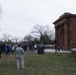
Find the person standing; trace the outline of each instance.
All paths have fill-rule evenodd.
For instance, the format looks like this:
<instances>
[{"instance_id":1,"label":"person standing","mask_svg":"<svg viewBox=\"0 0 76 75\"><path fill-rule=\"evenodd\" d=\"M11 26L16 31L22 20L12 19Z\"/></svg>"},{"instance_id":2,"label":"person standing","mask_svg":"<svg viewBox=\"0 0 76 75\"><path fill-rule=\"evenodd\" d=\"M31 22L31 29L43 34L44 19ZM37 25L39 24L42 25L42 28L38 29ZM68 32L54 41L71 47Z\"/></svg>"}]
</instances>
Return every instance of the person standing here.
<instances>
[{"instance_id":1,"label":"person standing","mask_svg":"<svg viewBox=\"0 0 76 75\"><path fill-rule=\"evenodd\" d=\"M56 56L58 54L57 50L58 52L58 44L56 42L55 47L55 52Z\"/></svg>"},{"instance_id":2,"label":"person standing","mask_svg":"<svg viewBox=\"0 0 76 75\"><path fill-rule=\"evenodd\" d=\"M36 43L34 46L34 51L37 51L38 45Z\"/></svg>"},{"instance_id":3,"label":"person standing","mask_svg":"<svg viewBox=\"0 0 76 75\"><path fill-rule=\"evenodd\" d=\"M56 43L55 46L55 54L58 55L59 55L58 52L60 51L60 47L59 44Z\"/></svg>"},{"instance_id":4,"label":"person standing","mask_svg":"<svg viewBox=\"0 0 76 75\"><path fill-rule=\"evenodd\" d=\"M19 68L24 69L25 68L24 65L24 56L23 56L25 52L24 53L24 49L20 46L22 45L19 44L15 51L15 56L17 65L17 69L21 69Z\"/></svg>"},{"instance_id":5,"label":"person standing","mask_svg":"<svg viewBox=\"0 0 76 75\"><path fill-rule=\"evenodd\" d=\"M16 52L15 51L15 45L13 43L12 48L12 53Z\"/></svg>"}]
</instances>

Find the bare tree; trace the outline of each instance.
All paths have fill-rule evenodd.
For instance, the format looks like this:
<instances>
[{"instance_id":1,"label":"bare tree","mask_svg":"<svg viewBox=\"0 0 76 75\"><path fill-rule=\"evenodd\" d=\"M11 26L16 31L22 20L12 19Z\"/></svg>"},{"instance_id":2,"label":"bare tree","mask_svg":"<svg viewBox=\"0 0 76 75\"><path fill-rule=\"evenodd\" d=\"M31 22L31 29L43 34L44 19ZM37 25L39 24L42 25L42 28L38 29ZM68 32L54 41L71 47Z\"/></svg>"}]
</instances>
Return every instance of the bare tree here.
<instances>
[{"instance_id":1,"label":"bare tree","mask_svg":"<svg viewBox=\"0 0 76 75\"><path fill-rule=\"evenodd\" d=\"M54 39L54 30L52 30L50 26L46 25L47 26L37 25L35 26L34 26L32 31L31 34L39 38L40 40L40 41L48 43L50 42L50 39L51 41L53 37Z\"/></svg>"},{"instance_id":2,"label":"bare tree","mask_svg":"<svg viewBox=\"0 0 76 75\"><path fill-rule=\"evenodd\" d=\"M33 39L34 38L30 35L26 35L24 38L24 40L28 42L28 41L32 41Z\"/></svg>"},{"instance_id":3,"label":"bare tree","mask_svg":"<svg viewBox=\"0 0 76 75\"><path fill-rule=\"evenodd\" d=\"M3 33L3 37L2 38L5 43L9 41L11 39L11 35L6 33Z\"/></svg>"},{"instance_id":4,"label":"bare tree","mask_svg":"<svg viewBox=\"0 0 76 75\"><path fill-rule=\"evenodd\" d=\"M35 25L33 28L32 32L31 33L36 36L39 37L44 34L44 28L45 30L44 26L39 25Z\"/></svg>"},{"instance_id":5,"label":"bare tree","mask_svg":"<svg viewBox=\"0 0 76 75\"><path fill-rule=\"evenodd\" d=\"M12 40L16 42L14 43L18 43L19 37L15 36L11 38L13 39Z\"/></svg>"}]
</instances>

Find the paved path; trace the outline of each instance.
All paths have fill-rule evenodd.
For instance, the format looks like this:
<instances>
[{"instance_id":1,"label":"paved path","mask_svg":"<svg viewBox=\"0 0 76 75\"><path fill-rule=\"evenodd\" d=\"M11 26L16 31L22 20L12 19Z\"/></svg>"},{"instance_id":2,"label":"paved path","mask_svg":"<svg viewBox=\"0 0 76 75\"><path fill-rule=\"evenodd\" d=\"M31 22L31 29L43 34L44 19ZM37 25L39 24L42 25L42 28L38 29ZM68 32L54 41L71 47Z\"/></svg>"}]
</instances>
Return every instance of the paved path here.
<instances>
[{"instance_id":1,"label":"paved path","mask_svg":"<svg viewBox=\"0 0 76 75\"><path fill-rule=\"evenodd\" d=\"M45 49L45 52L55 52L55 49ZM63 50L58 51L61 53L68 53L72 51Z\"/></svg>"}]
</instances>

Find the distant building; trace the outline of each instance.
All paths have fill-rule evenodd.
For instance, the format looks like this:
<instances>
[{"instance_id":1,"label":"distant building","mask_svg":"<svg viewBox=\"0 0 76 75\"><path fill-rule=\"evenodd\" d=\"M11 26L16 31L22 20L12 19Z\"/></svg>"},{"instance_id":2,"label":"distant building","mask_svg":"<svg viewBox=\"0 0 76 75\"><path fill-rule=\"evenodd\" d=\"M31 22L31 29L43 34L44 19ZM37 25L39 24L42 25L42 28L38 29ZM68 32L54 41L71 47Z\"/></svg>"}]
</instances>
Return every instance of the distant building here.
<instances>
[{"instance_id":1,"label":"distant building","mask_svg":"<svg viewBox=\"0 0 76 75\"><path fill-rule=\"evenodd\" d=\"M54 22L53 23L55 26L55 38L60 45L61 48L65 50L70 50L72 48L76 48L76 14L66 13L62 14L59 18L60 19L58 19Z\"/></svg>"}]
</instances>

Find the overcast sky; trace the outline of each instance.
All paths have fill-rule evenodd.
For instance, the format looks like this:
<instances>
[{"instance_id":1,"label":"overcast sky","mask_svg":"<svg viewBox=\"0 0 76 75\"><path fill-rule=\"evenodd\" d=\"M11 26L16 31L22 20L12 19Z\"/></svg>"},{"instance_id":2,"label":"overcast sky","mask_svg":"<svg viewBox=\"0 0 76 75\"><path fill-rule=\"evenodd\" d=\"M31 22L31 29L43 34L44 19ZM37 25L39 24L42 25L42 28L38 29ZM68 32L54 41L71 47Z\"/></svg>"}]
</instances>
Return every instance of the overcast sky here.
<instances>
[{"instance_id":1,"label":"overcast sky","mask_svg":"<svg viewBox=\"0 0 76 75\"><path fill-rule=\"evenodd\" d=\"M1 10L2 14L0 16L1 16L0 23L0 37L1 35L1 34L5 33L12 34L14 36L23 37L28 34L31 30L33 26L38 24L41 25L50 25L51 28L54 28L53 22L59 18L59 16L66 12L73 13L71 14L76 14L76 0L0 0Z\"/></svg>"}]
</instances>

